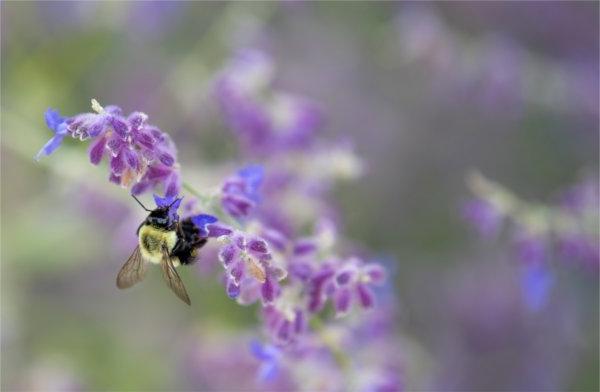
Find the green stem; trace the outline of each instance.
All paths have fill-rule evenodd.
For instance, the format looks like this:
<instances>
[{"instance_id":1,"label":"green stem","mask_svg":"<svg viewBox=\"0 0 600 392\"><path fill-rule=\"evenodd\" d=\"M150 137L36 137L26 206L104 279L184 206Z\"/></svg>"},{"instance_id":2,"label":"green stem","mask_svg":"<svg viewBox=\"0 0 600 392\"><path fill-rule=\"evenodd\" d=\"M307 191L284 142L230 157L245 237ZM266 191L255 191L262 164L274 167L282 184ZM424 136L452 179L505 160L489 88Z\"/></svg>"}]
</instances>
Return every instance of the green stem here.
<instances>
[{"instance_id":1,"label":"green stem","mask_svg":"<svg viewBox=\"0 0 600 392\"><path fill-rule=\"evenodd\" d=\"M202 203L209 204L212 202L211 197L202 194L194 188L188 183L184 181L182 184L183 189L184 189L199 199Z\"/></svg>"},{"instance_id":2,"label":"green stem","mask_svg":"<svg viewBox=\"0 0 600 392\"><path fill-rule=\"evenodd\" d=\"M320 337L323 343L331 352L336 362L341 369L345 372L349 371L350 365L350 359L345 353L342 349L332 337L327 335L323 322L320 318L316 317L310 320L310 325Z\"/></svg>"},{"instance_id":3,"label":"green stem","mask_svg":"<svg viewBox=\"0 0 600 392\"><path fill-rule=\"evenodd\" d=\"M184 189L194 196L199 199L202 204L204 209L214 213L220 220L237 229L241 229L242 228L240 223L234 220L227 214L222 210L221 206L217 203L215 197L208 196L201 193L188 183L184 181L182 184L183 189Z\"/></svg>"}]
</instances>

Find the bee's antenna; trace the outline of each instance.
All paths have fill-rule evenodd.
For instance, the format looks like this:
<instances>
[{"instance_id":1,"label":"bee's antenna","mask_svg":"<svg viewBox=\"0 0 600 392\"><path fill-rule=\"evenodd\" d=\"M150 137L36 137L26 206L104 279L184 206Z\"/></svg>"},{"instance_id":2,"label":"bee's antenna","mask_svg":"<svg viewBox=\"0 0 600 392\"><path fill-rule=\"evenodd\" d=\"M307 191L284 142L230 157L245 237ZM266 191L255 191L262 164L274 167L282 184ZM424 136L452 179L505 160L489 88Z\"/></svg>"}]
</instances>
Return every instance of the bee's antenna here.
<instances>
[{"instance_id":1,"label":"bee's antenna","mask_svg":"<svg viewBox=\"0 0 600 392\"><path fill-rule=\"evenodd\" d=\"M148 209L138 200L136 196L132 194L131 196L135 199L138 204L145 210L149 212L153 212L152 211Z\"/></svg>"}]
</instances>

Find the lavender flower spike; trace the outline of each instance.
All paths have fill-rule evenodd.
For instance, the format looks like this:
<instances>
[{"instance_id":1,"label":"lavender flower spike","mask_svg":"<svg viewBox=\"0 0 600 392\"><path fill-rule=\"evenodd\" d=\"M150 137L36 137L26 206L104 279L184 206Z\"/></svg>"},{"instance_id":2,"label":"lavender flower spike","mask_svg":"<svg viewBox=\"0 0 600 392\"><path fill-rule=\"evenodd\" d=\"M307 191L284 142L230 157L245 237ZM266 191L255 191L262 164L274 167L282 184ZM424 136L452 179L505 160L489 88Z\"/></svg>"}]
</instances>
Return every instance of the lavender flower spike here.
<instances>
[{"instance_id":1,"label":"lavender flower spike","mask_svg":"<svg viewBox=\"0 0 600 392\"><path fill-rule=\"evenodd\" d=\"M96 100L92 100L92 108L94 112L77 114L71 117L62 117L56 110L48 109L45 116L47 125L56 135L41 149L36 157L37 161L44 155L49 155L59 147L64 137L68 135L82 141L91 139L89 152L90 162L96 166L106 156L109 161L109 181L127 188L131 187L131 193L136 195L160 187L168 197L175 197L181 189L179 166L176 161L176 150L168 135L146 122L149 116L140 112L134 112L124 117L122 110L116 106L102 107Z\"/></svg>"}]
</instances>

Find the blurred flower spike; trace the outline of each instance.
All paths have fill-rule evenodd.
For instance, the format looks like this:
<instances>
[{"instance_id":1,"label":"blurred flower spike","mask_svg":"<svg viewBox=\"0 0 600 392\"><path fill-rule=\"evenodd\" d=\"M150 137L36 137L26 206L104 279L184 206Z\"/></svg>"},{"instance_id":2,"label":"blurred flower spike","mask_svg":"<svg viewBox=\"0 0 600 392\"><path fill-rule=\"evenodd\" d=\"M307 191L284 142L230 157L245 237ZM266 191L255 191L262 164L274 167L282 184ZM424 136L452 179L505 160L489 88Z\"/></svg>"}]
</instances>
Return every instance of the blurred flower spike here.
<instances>
[{"instance_id":1,"label":"blurred flower spike","mask_svg":"<svg viewBox=\"0 0 600 392\"><path fill-rule=\"evenodd\" d=\"M179 165L176 161L177 152L169 136L156 127L147 123L148 116L141 112L134 112L125 117L120 108L112 105L103 108L96 100L92 100L92 108L95 112L78 114L71 117L62 117L56 110L47 109L45 116L47 125L55 134L36 156L37 160L54 152L60 145L66 135L82 141L90 139L89 157L91 164L98 165L106 155L109 162L109 181L126 188L131 188L131 193L136 195L162 187L166 196L175 196L180 192L181 184Z\"/></svg>"},{"instance_id":2,"label":"blurred flower spike","mask_svg":"<svg viewBox=\"0 0 600 392\"><path fill-rule=\"evenodd\" d=\"M492 204L485 200L479 199L472 199L465 203L462 210L463 218L474 227L481 236L488 237L492 236L497 233L502 222L502 216L500 212L496 210Z\"/></svg>"},{"instance_id":3,"label":"blurred flower spike","mask_svg":"<svg viewBox=\"0 0 600 392\"><path fill-rule=\"evenodd\" d=\"M599 207L600 200L597 176L586 177L563 193L562 201L555 204L532 203L521 199L502 186L489 180L477 173L472 173L468 178L468 183L476 198L463 208L463 215L483 236L497 233L504 225L512 242L512 255L520 263L522 291L525 303L531 310L538 311L545 305L555 280L551 262L556 261L569 266L577 265L581 268L593 273L596 277L600 266L600 246L598 245Z\"/></svg>"},{"instance_id":4,"label":"blurred flower spike","mask_svg":"<svg viewBox=\"0 0 600 392\"><path fill-rule=\"evenodd\" d=\"M242 218L247 217L260 201L259 188L263 181L264 173L264 168L259 165L251 165L241 169L233 176L226 180L222 188L222 197L221 202L224 210L234 218Z\"/></svg>"},{"instance_id":5,"label":"blurred flower spike","mask_svg":"<svg viewBox=\"0 0 600 392\"><path fill-rule=\"evenodd\" d=\"M255 358L261 362L258 375L258 380L261 382L265 382L272 381L277 376L280 369L280 362L282 355L280 350L275 346L268 344L263 344L256 340L253 340L250 344L250 349Z\"/></svg>"},{"instance_id":6,"label":"blurred flower spike","mask_svg":"<svg viewBox=\"0 0 600 392\"><path fill-rule=\"evenodd\" d=\"M215 93L224 114L225 121L233 131L237 133L249 154L264 156L270 153L302 149L311 146L314 142L314 137L323 123L323 116L316 106L308 100L294 95L271 90L275 66L270 57L264 53L256 50L245 50L238 53L226 67L215 83Z\"/></svg>"}]
</instances>

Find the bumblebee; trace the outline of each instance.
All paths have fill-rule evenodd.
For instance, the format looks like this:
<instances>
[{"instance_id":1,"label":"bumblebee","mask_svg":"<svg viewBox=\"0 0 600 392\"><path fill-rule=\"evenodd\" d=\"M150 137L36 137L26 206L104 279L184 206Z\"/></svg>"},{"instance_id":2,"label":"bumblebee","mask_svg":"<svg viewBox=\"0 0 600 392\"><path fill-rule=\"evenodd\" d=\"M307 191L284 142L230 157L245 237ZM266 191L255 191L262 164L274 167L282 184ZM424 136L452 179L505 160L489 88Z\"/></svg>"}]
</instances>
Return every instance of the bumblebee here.
<instances>
[{"instance_id":1,"label":"bumblebee","mask_svg":"<svg viewBox=\"0 0 600 392\"><path fill-rule=\"evenodd\" d=\"M189 265L196 261L198 250L206 244L208 238L201 236L201 229L194 223L193 216L180 221L176 211L182 199L178 197L168 205L160 205L154 210L147 209L134 195L134 198L149 214L137 229L138 244L117 275L116 283L119 290L131 287L145 278L147 263L157 264L161 266L163 276L168 286L181 300L190 305L190 300L184 285L175 268L180 265ZM212 218L209 223L217 220L207 215L200 215L204 217Z\"/></svg>"}]
</instances>

